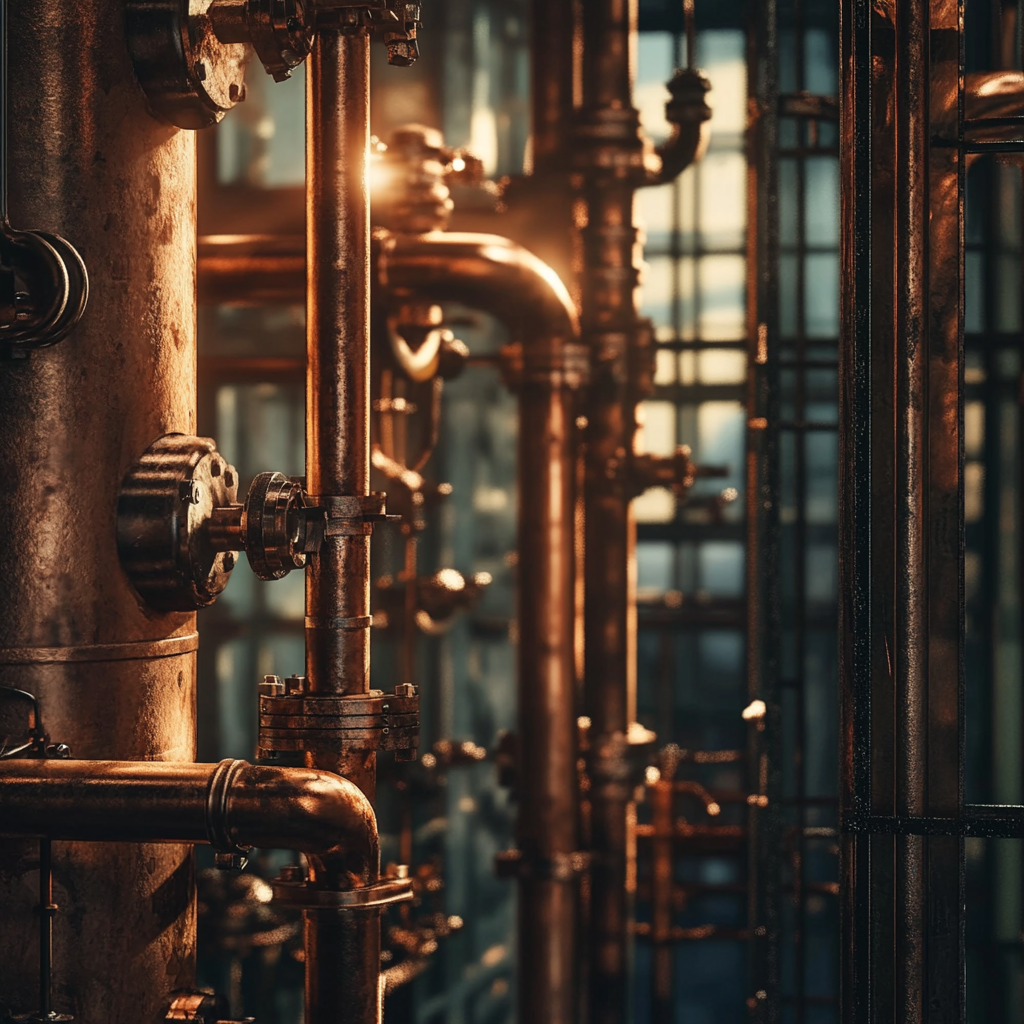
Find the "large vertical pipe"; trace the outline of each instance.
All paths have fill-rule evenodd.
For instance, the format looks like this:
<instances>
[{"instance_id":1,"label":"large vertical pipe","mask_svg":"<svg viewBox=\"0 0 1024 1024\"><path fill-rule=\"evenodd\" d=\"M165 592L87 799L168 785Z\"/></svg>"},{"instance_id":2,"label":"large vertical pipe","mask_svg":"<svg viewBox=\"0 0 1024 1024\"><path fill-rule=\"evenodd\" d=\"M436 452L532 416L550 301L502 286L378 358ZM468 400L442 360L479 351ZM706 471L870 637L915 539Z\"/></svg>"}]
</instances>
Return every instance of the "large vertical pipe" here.
<instances>
[{"instance_id":1,"label":"large vertical pipe","mask_svg":"<svg viewBox=\"0 0 1024 1024\"><path fill-rule=\"evenodd\" d=\"M638 336L636 232L633 217L634 191L642 176L638 114L632 104L631 52L637 23L637 0L598 0L583 7L583 122L594 131L588 140L594 157L583 181L588 220L583 232L583 336L591 351L591 381L586 412L588 422L585 485L585 710L591 721L591 842L589 1008L591 1020L611 1024L626 1019L630 910L626 886L630 840L627 811L631 795L627 756L628 726L635 716L635 631L634 528L630 506L633 491L627 472L637 426L635 416L636 395L630 379L630 351ZM615 169L608 168L602 155L614 152Z\"/></svg>"},{"instance_id":2,"label":"large vertical pipe","mask_svg":"<svg viewBox=\"0 0 1024 1024\"><path fill-rule=\"evenodd\" d=\"M520 885L519 916L519 1020L571 1024L577 1020L576 876L577 804L574 632L574 545L575 420L572 395L561 372L530 370L529 355L520 394L519 475L519 605L520 655L519 663L520 803L516 835L525 869Z\"/></svg>"},{"instance_id":3,"label":"large vertical pipe","mask_svg":"<svg viewBox=\"0 0 1024 1024\"><path fill-rule=\"evenodd\" d=\"M306 466L307 490L328 507L333 499L369 494L369 328L370 232L368 180L370 39L365 29L342 33L331 29L321 32L309 59L307 74L307 329ZM312 693L352 695L369 693L369 535L359 533L328 538L306 569L306 668ZM380 911L372 909L353 911L305 911L306 987L306 1024L366 1024L379 1016ZM371 750L314 751L307 755L310 766L331 770L355 783L372 800L375 792L376 756Z\"/></svg>"},{"instance_id":4,"label":"large vertical pipe","mask_svg":"<svg viewBox=\"0 0 1024 1024\"><path fill-rule=\"evenodd\" d=\"M154 612L144 605L119 567L115 524L119 483L136 458L162 433L195 431L195 136L158 122L149 114L128 60L124 0L52 0L44 5L10 5L10 210L14 225L61 233L82 253L91 277L92 297L83 320L66 340L25 360L0 362L0 458L5 480L0 496L0 681L36 693L51 738L70 744L76 757L146 760L190 760L195 754L195 616ZM170 991L194 984L194 892L191 848L180 846L55 844L53 848L54 897L60 907L53 930L53 1009L85 1021L162 1019ZM19 1013L37 1010L37 844L2 843L0 852L0 1003Z\"/></svg>"}]
</instances>

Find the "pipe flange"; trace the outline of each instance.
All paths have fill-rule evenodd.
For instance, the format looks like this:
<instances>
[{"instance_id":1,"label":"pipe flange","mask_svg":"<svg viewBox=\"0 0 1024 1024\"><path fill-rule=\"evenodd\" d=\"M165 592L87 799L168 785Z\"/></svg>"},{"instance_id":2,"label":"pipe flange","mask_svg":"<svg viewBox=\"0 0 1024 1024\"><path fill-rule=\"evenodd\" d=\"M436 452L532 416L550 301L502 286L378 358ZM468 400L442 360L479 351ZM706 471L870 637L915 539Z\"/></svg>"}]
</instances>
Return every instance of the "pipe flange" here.
<instances>
[{"instance_id":1,"label":"pipe flange","mask_svg":"<svg viewBox=\"0 0 1024 1024\"><path fill-rule=\"evenodd\" d=\"M160 119L184 129L199 129L215 125L232 108L245 98L244 71L252 51L241 41L223 42L216 34L211 16L214 5L211 0L129 0L126 11L128 46L136 76L145 93L152 113Z\"/></svg>"},{"instance_id":2,"label":"pipe flange","mask_svg":"<svg viewBox=\"0 0 1024 1024\"><path fill-rule=\"evenodd\" d=\"M336 891L313 888L300 882L292 882L278 879L273 882L274 899L278 902L311 910L336 910L340 911L370 909L386 906L395 903L408 901L413 898L412 878L386 878L375 884L356 888Z\"/></svg>"},{"instance_id":3,"label":"pipe flange","mask_svg":"<svg viewBox=\"0 0 1024 1024\"><path fill-rule=\"evenodd\" d=\"M215 508L234 503L237 493L237 473L217 451L213 440L181 434L168 434L154 442L133 466L122 483L118 501L117 543L121 564L136 590L149 605L165 611L190 611L212 604L226 586L236 558L232 552L214 551L208 529Z\"/></svg>"},{"instance_id":4,"label":"pipe flange","mask_svg":"<svg viewBox=\"0 0 1024 1024\"><path fill-rule=\"evenodd\" d=\"M261 696L259 702L258 758L274 757L278 753L292 753L312 751L336 753L345 750L374 750L395 751L397 755L416 750L419 742L419 697L415 693L387 695L377 691L371 694L323 696L299 692L285 696Z\"/></svg>"},{"instance_id":5,"label":"pipe flange","mask_svg":"<svg viewBox=\"0 0 1024 1024\"><path fill-rule=\"evenodd\" d=\"M300 549L300 532L302 523L298 512L305 505L301 484L278 472L265 472L256 476L247 494L242 515L242 534L249 564L256 576L263 581L281 579L291 571L305 565L306 557Z\"/></svg>"}]
</instances>

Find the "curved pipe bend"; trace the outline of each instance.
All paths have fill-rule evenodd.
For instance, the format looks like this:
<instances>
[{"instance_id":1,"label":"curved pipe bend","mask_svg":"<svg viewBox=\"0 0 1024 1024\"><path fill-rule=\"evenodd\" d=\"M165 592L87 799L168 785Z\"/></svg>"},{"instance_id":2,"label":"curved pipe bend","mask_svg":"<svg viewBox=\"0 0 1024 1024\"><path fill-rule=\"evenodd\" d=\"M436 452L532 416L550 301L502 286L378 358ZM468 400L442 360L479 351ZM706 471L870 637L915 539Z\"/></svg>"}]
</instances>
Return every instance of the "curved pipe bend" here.
<instances>
[{"instance_id":1,"label":"curved pipe bend","mask_svg":"<svg viewBox=\"0 0 1024 1024\"><path fill-rule=\"evenodd\" d=\"M524 343L524 348L574 340L579 334L579 319L570 295L555 271L530 251L504 237L482 233L436 232L418 235L392 234L381 231L375 237L381 283L396 294L428 295L433 302L458 301L498 316Z\"/></svg>"},{"instance_id":2,"label":"curved pipe bend","mask_svg":"<svg viewBox=\"0 0 1024 1024\"><path fill-rule=\"evenodd\" d=\"M328 889L354 888L376 882L379 871L379 845L376 820L370 802L354 784L339 776L313 769L251 765L244 761L226 761L216 764L161 762L0 760L0 834L4 837L33 837L72 841L159 842L210 843L222 849L257 847L301 850L308 858L311 886Z\"/></svg>"}]
</instances>

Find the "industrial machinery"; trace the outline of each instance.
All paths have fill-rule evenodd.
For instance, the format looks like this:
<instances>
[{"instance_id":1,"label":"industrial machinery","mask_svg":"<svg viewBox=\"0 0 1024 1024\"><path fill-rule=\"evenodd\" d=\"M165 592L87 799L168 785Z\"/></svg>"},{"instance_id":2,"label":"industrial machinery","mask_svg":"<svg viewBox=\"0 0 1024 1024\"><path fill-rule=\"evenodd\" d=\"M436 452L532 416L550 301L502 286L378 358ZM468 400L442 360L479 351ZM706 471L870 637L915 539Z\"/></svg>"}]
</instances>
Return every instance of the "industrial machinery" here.
<instances>
[{"instance_id":1,"label":"industrial machinery","mask_svg":"<svg viewBox=\"0 0 1024 1024\"><path fill-rule=\"evenodd\" d=\"M1020 241L1021 15L1014 0L514 0L64 0L0 3L0 579L0 1020L361 1024L447 1021L596 1024L694 1019L813 1022L1020 1020L1021 996L1020 549ZM305 169L273 198L223 167L276 130L269 98L304 81ZM456 471L471 455L450 402L469 402L476 370L494 378L478 405L503 403L505 490ZM439 103L372 105L385 60L424 94L423 62L457 108L467 80L472 110L454 141ZM452 507L502 511L514 493L507 534L480 569L439 539L460 529ZM270 310L261 327L279 345L243 358L197 345L197 323ZM482 925L446 900L484 875L515 893L515 920ZM515 55L503 75L528 112L493 114L480 97L492 26ZM452 651L514 711L499 734L480 706L454 711ZM294 402L272 427L237 414L239 385L290 388ZM457 864L443 835L460 829L446 791L491 827ZM478 647L442 646L463 627L500 638L512 671L481 667ZM231 663L232 641L286 621L278 653ZM529 121L516 161L500 166L487 142L508 137ZM663 43L658 78L636 58L640 28ZM211 719L233 725L232 756L213 755ZM488 771L487 797L452 780ZM459 79L468 38L486 54ZM297 464L277 440L303 434ZM710 179L739 182L727 203Z\"/></svg>"}]
</instances>

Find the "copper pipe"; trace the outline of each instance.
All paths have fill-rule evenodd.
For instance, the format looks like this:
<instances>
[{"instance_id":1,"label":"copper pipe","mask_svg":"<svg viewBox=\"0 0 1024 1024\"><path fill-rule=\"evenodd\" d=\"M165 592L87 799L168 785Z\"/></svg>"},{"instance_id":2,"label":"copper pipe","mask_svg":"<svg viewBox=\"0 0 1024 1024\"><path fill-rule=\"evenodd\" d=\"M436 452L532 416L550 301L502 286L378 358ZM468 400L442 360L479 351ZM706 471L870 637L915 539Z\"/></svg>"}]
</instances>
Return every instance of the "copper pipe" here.
<instances>
[{"instance_id":1,"label":"copper pipe","mask_svg":"<svg viewBox=\"0 0 1024 1024\"><path fill-rule=\"evenodd\" d=\"M289 849L305 852L310 866L310 886L332 890L366 885L375 880L379 870L379 844L373 808L359 789L343 778L313 769L260 766L230 760L219 763L44 760L0 760L0 834L7 837L112 843L210 843L223 847Z\"/></svg>"},{"instance_id":2,"label":"copper pipe","mask_svg":"<svg viewBox=\"0 0 1024 1024\"><path fill-rule=\"evenodd\" d=\"M540 176L550 174L565 177L565 153L575 109L578 104L581 45L580 35L580 0L533 0L531 5L532 105L532 142L533 174Z\"/></svg>"},{"instance_id":3,"label":"copper pipe","mask_svg":"<svg viewBox=\"0 0 1024 1024\"><path fill-rule=\"evenodd\" d=\"M306 472L308 492L323 504L369 494L370 316L370 232L368 176L370 39L366 28L322 31L310 57L307 72L306 236L307 280ZM331 537L309 561L306 570L306 671L312 694L357 695L370 692L370 532L353 528L347 535ZM306 971L306 1024L369 1024L380 1019L380 909L338 912L310 909L304 912ZM376 786L376 752L334 742L306 752L306 763L350 778L372 802Z\"/></svg>"},{"instance_id":4,"label":"copper pipe","mask_svg":"<svg viewBox=\"0 0 1024 1024\"><path fill-rule=\"evenodd\" d=\"M520 793L517 833L522 868L519 905L519 1019L569 1024L577 1019L578 796L576 770L574 547L575 462L576 449L574 395L579 379L578 323L574 306L561 280L536 256L504 238L489 235L438 233L426 235L380 235L379 275L396 296L458 301L494 313L507 325L521 348L518 388L521 429L519 433L519 561L518 565Z\"/></svg>"},{"instance_id":5,"label":"copper pipe","mask_svg":"<svg viewBox=\"0 0 1024 1024\"><path fill-rule=\"evenodd\" d=\"M323 498L369 494L369 327L370 271L369 198L367 179L369 135L369 36L364 32L349 34L323 33L310 59L307 92L307 396L306 478L309 494ZM369 536L343 536L325 545L306 571L307 671L312 693L356 694L369 692L369 626L338 628L331 620L359 621L369 616ZM373 758L342 773L359 783L373 799Z\"/></svg>"},{"instance_id":6,"label":"copper pipe","mask_svg":"<svg viewBox=\"0 0 1024 1024\"><path fill-rule=\"evenodd\" d=\"M415 294L432 297L433 301L461 301L495 314L532 345L544 345L544 338L578 336L579 318L568 291L557 274L531 252L502 236L476 233L439 232L423 235L395 235L378 231L378 273L384 285L399 296ZM201 294L215 301L265 303L278 294L283 301L297 301L304 293L304 244L301 236L206 236L199 239L199 278ZM287 289L279 282L280 267L287 267Z\"/></svg>"},{"instance_id":7,"label":"copper pipe","mask_svg":"<svg viewBox=\"0 0 1024 1024\"><path fill-rule=\"evenodd\" d=\"M501 236L473 233L440 232L423 235L380 235L379 271L388 288L397 295L414 294L431 297L434 302L458 300L497 315L522 342L527 352L558 348L579 333L578 316L567 289L557 274L533 253Z\"/></svg>"},{"instance_id":8,"label":"copper pipe","mask_svg":"<svg viewBox=\"0 0 1024 1024\"><path fill-rule=\"evenodd\" d=\"M591 841L589 988L590 1021L617 1024L626 1019L631 907L627 887L631 790L628 760L628 729L635 716L635 622L634 525L630 506L633 495L626 471L636 432L635 407L638 397L630 379L630 355L638 337L636 242L638 237L633 218L634 191L645 181L638 113L633 107L631 50L637 26L637 0L599 0L584 7L584 85L582 125L601 130L585 141L596 155L582 186L588 213L584 231L583 336L590 349L593 369L586 411L588 421L585 487L585 713L590 717ZM633 173L618 177L601 168L598 156L608 147L632 165ZM614 134L611 144L604 141L605 132Z\"/></svg>"},{"instance_id":9,"label":"copper pipe","mask_svg":"<svg viewBox=\"0 0 1024 1024\"><path fill-rule=\"evenodd\" d=\"M119 567L116 539L117 495L122 477L151 441L170 431L196 433L195 269L196 135L162 124L149 113L126 52L125 0L51 0L45 10L9 3L9 144L7 173L12 221L62 235L80 250L89 271L93 297L81 322L60 345L0 365L0 460L6 480L0 495L0 574L0 682L34 692L53 740L70 744L75 757L146 761L187 760L195 756L195 616L148 610ZM191 847L171 844L157 847L132 845L53 851L54 889L62 910L53 935L54 1009L87 1021L111 1019L111 989L139 1020L161 1020L170 990L194 984L195 911ZM34 958L38 928L35 845L4 841L0 849L0 1005L35 1012L38 995Z\"/></svg>"},{"instance_id":10,"label":"copper pipe","mask_svg":"<svg viewBox=\"0 0 1024 1024\"><path fill-rule=\"evenodd\" d=\"M381 231L377 238L377 274L394 298L462 302L500 317L520 344L519 390L522 430L520 434L519 616L520 638L519 681L520 730L522 749L518 838L524 866L520 902L520 1019L569 1024L576 1019L577 926L576 921L578 856L574 644L574 539L575 413L572 393L579 381L578 316L568 292L554 271L530 252L500 236L438 232L425 235L392 235ZM222 282L248 282L247 300L259 295L264 276L282 251L265 252L259 241L203 239L200 275L209 271Z\"/></svg>"}]
</instances>

